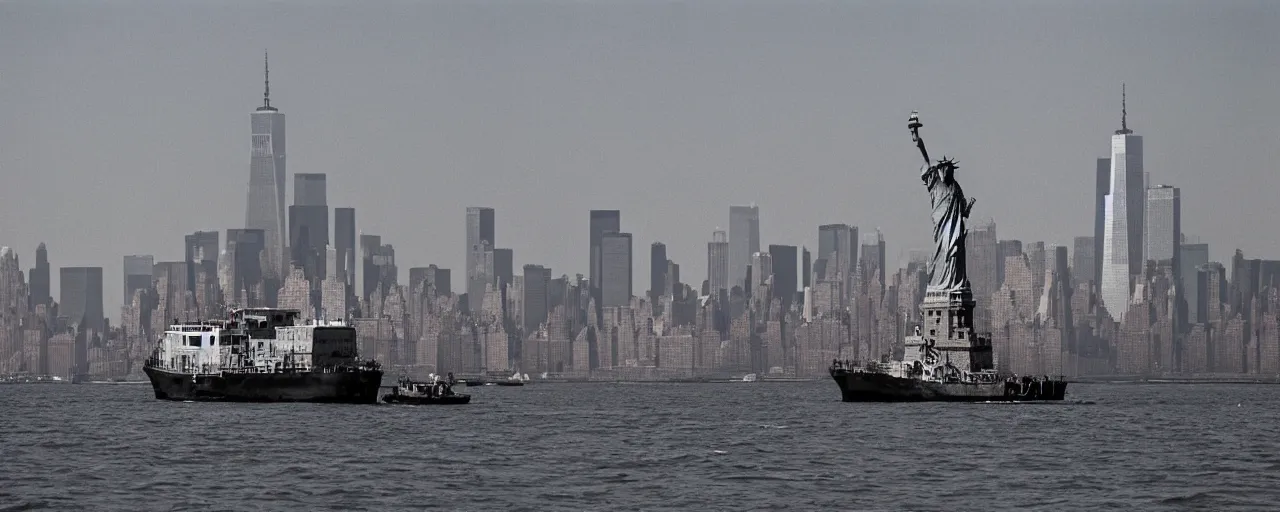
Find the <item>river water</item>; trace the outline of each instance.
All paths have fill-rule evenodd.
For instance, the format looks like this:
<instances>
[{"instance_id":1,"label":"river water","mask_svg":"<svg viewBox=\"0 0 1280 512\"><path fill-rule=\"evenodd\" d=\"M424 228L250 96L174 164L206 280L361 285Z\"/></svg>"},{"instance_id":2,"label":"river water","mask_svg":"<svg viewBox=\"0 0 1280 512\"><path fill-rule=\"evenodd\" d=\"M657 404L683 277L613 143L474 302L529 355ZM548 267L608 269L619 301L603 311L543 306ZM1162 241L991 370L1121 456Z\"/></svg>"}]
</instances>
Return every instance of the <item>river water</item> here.
<instances>
[{"instance_id":1,"label":"river water","mask_svg":"<svg viewBox=\"0 0 1280 512\"><path fill-rule=\"evenodd\" d=\"M524 387L467 388L474 400L466 406L376 406L186 403L154 400L147 385L0 385L0 510L132 511L151 510L1048 510L1276 510L1280 503L1280 385L1219 385L1072 384L1067 402L1054 404L842 404L834 382L667 384L535 384Z\"/></svg>"}]
</instances>

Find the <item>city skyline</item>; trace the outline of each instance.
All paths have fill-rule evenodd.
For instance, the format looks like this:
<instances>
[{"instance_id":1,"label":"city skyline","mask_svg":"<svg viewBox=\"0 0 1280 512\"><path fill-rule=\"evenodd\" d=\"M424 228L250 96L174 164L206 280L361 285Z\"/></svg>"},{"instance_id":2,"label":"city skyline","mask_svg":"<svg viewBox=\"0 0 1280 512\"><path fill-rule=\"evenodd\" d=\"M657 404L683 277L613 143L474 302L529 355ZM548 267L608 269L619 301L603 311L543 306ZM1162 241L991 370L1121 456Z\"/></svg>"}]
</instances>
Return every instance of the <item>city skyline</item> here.
<instances>
[{"instance_id":1,"label":"city skyline","mask_svg":"<svg viewBox=\"0 0 1280 512\"><path fill-rule=\"evenodd\" d=\"M197 51L177 62L172 54L147 61L164 76L132 69L149 87L125 90L107 80L98 86L128 107L147 97L153 106L110 117L124 127L101 125L93 114L64 135L77 143L42 152L50 134L29 114L39 107L52 114L85 106L56 79L68 63L22 57L23 43L34 43L39 7L4 6L4 69L22 69L0 100L29 131L0 133L0 162L12 183L3 197L1 234L29 269L37 244L47 242L53 267L103 266L105 311L114 317L124 280L118 263L124 255L150 254L159 262L183 260L181 235L242 227L244 187L243 114L254 107L262 70L253 64L264 47L273 49L277 105L293 117L289 171L328 174L330 205L360 209L357 233L378 233L400 253L399 268L438 264L463 276L460 210L478 203L496 208L502 247L514 248L515 265L544 264L558 274L588 273L584 211L597 208L621 209L637 246L661 240L670 260L685 266L685 282L700 283L709 231L728 227L725 205L760 204L760 245L781 244L816 250L819 224L846 223L867 232L883 227L891 269L929 236L911 205L923 199L910 177L914 170L900 124L907 110L918 107L940 126L932 140L966 165L961 170L979 202L974 217L994 217L1003 238L1069 245L1073 237L1086 234L1093 220L1078 204L1088 202L1093 158L1107 154L1105 134L1118 122L1118 83L1128 82L1130 123L1150 141L1146 164L1154 181L1182 189L1184 232L1200 236L1214 248L1210 260L1222 261L1235 246L1250 254L1276 254L1275 240L1253 236L1210 198L1247 197L1229 202L1237 216L1262 215L1266 204L1247 195L1274 188L1271 176L1242 170L1265 167L1275 150L1258 143L1275 133L1263 120L1274 116L1273 102L1242 86L1237 77L1202 90L1199 109L1188 113L1186 86L1160 77L1170 72L1150 63L1167 62L1174 50L1138 59L1138 68L1121 74L1108 71L1122 57L1111 57L1098 73L1067 82L1082 91L1029 102L1056 87L1026 78L1009 86L1014 96L998 102L991 90L957 106L953 81L921 86L926 76L956 74L946 66L902 78L869 72L870 91L851 90L846 76L832 79L808 64L795 68L803 85L783 85L750 74L736 95L773 104L727 119L731 103L718 102L699 86L689 93L707 105L700 120L674 131L704 143L697 148L656 136L659 126L680 125L679 115L661 123L638 112L655 100L629 101L626 92L650 90L621 80L630 75L597 58L589 61L605 70L608 87L579 83L574 91L610 91L615 99L590 95L584 102L623 123L644 121L626 133L641 145L667 148L669 156L638 158L633 146L605 142L583 158L560 139L523 159L533 133L511 129L490 138L499 158L489 162L452 153L387 166L388 145L367 138L384 132L370 119L404 122L393 109L370 107L367 88L383 85L382 95L415 112L439 109L439 100L417 101L392 74L374 73L374 83L336 93L315 76L336 69L362 70L346 50L318 63L294 46L262 38L237 43L214 55ZM1223 15L1235 21L1230 38L1208 23L1209 48L1266 48L1255 29L1275 14L1238 6ZM704 51L741 38L760 20L738 14L736 23L711 28L707 37L678 33ZM478 134L478 110L468 117L437 116L426 132L447 143ZM522 202L525 191L569 190L594 178L612 184L579 201ZM809 119L803 143L770 129L744 135L733 125L779 115L789 124ZM92 168L112 173L91 187L58 187L59 196L42 195L52 179L61 180ZM165 174L121 172L113 149L101 145L150 148L130 168L164 169ZM813 88L814 102L841 97L875 98L875 108L843 100L819 110L785 93ZM935 12L920 20L919 43L903 37L903 47L935 42L930 27L947 26ZM587 20L612 21L627 8L562 8ZM648 255L633 249L633 294L646 289ZM208 116L175 106L195 92L207 96L218 113ZM1196 8L1171 8L1156 14L1164 25L1190 23ZM527 98L503 102L506 117L537 119ZM600 41L625 49L594 29L581 29L553 42ZM491 19L468 8L450 7L440 17L477 23ZM215 78L174 72L203 62L227 66ZM815 20L814 8L781 12L780 27ZM494 73L512 73L514 49L505 48L492 63ZM871 18L893 17L899 10L840 8L838 20L863 11ZM181 113L166 117L164 133L143 129L156 109ZM103 204L113 215L78 216L72 204ZM661 8L638 8L640 28L667 12ZM96 55L78 38L57 42L81 55ZM127 142L121 132L158 137L159 146ZM193 202L185 186L229 200ZM428 176L427 182L385 174L387 168ZM1149 33L1103 38L1115 48ZM1241 69L1240 74L1266 80L1275 69ZM648 168L652 184L638 183L627 173ZM811 50L829 57L846 53L826 43ZM573 105L558 99L550 104L586 121ZM702 6L686 14L704 20L718 8ZM351 115L350 104L363 113L349 126L333 116ZM213 10L215 27L240 17ZM975 45L972 34L955 30L956 44ZM129 9L96 8L109 18L133 13ZM834 36L834 24L818 23L817 36ZM774 71L790 52L763 60ZM105 163L93 166L73 163L91 154ZM1064 9L1046 7L1020 15L1035 17ZM445 44L445 63L461 51ZM143 42L165 41L172 35L151 34ZM773 40L744 39L782 50ZM570 139L594 121L564 132ZM389 143L402 144L403 136L387 132ZM1005 186L1017 186L1023 194L1002 194ZM98 102L103 116L118 106ZM542 79L524 79L528 87L547 83ZM1031 37L1019 29L1003 38ZM1216 64L1242 67L1249 59ZM964 16L992 15L981 8ZM127 43L122 51L147 52ZM973 56L951 65L973 65ZM776 13L762 6L748 13ZM120 194L121 187L147 194ZM1209 65L1192 57L1186 65ZM462 104L483 105L478 96ZM1038 80L1062 79L1059 72Z\"/></svg>"},{"instance_id":2,"label":"city skyline","mask_svg":"<svg viewBox=\"0 0 1280 512\"><path fill-rule=\"evenodd\" d=\"M212 252L215 256L207 261L217 268L217 254L225 248L219 241L222 231L230 234L245 230L268 231L268 228L252 227L272 223L254 218L252 206L254 191L264 185L255 181L260 169L268 169L277 179L265 185L271 187L269 196L262 196L272 202L279 196L293 197L293 204L285 208L289 213L280 229L288 243L283 249L284 265L280 275L288 276L290 269L297 267L310 277L312 265L320 265L318 280L323 280L325 260L335 258L338 249L329 242L331 231L340 229L336 224L337 210L353 211L353 207L337 208L331 217L326 203L327 175L323 173L294 173L291 181L280 163L271 163L273 155L283 163L283 114L270 105L269 79L263 97L263 105L252 112L254 150L251 167L246 228L228 228L220 231L199 231L185 236L185 257L187 282L194 283L196 266ZM1111 142L1111 156L1096 159L1100 210L1095 210L1095 226L1104 225L1103 253L1094 262L1095 267L1106 268L1112 231L1119 230L1117 250L1125 254L1110 266L1128 268L1127 273L1116 271L1125 281L1140 275L1151 250L1148 232L1152 227L1143 215L1152 209L1154 196L1170 203L1159 208L1170 208L1167 230L1171 230L1175 235L1164 237L1166 243L1173 243L1172 256L1176 266L1179 243L1173 241L1188 235L1180 230L1181 212L1179 188L1150 182L1150 173L1143 172L1143 137L1128 129L1123 90L1121 128L1116 130ZM621 231L621 210L590 210L588 226L591 236L589 269L567 271L558 275L593 277L598 273L603 283L605 273L632 275L631 282L609 294L611 298L600 297L602 307L623 305L627 302L623 297L645 297L648 291L635 288L636 280L648 277L652 286L653 274L639 275L635 273L636 260L631 233ZM480 308L480 296L486 283L493 285L498 280L509 284L515 267L514 249L494 248L497 212L493 207L468 206L465 211L467 252L465 274L469 276L464 289L451 291L470 295L473 311ZM762 253L767 256L766 273L777 279L780 275L796 274L780 284L791 285L799 292L806 287L800 283L811 278L808 272L798 275L798 248L809 254L808 246L765 244L769 250L763 251L759 227L761 215L759 206L753 202L749 205L728 205L728 225L739 233L736 244L731 231L727 238L729 289L741 281L733 277L734 253L747 253L740 270L744 275ZM861 248L852 250L854 260L862 262L868 244L880 243L879 259L882 282L887 267L898 268L908 263L910 256L902 253L913 251L901 249L897 259L886 257L883 246L888 244L877 228L873 233L865 232ZM826 251L824 245L837 243L825 238L827 232L837 227L850 230L855 240L860 227L843 224L816 225L818 233L815 251ZM1133 282L1128 283L1129 291L1109 291L1108 276L1103 272L1103 281L1099 284L1100 296L1105 302L1108 295L1114 296L1110 302L1133 293ZM612 251L615 261L606 263L605 239L624 237L626 242ZM131 261L144 258L155 262L152 254L124 255L125 267L122 272L127 288ZM319 241L309 241L306 235L309 224L323 226ZM92 269L109 272L110 266L57 267L72 273ZM384 247L381 242L387 236L367 234L357 229L361 236L379 240L373 246L377 251ZM1055 243L1050 245L1065 250L1071 246L1070 258L1074 258L1078 244ZM1128 191L1117 200L1110 190L1119 187ZM665 272L665 263L672 261L665 258L661 271L649 261L650 272ZM781 273L776 261L797 260L788 264ZM264 149L276 139L281 140L274 152ZM551 269L535 262L522 262L523 266ZM1012 240L1016 242L1045 245L1046 241ZM269 132L279 126L279 133L264 137L260 132ZM278 184L291 182L295 186L277 189ZM752 282L763 283L763 276L755 275ZM666 253L665 244L654 240L653 245L663 246L662 255ZM270 122L261 121L265 113L272 116ZM304 208L321 209L305 215ZM1117 320L1123 320L1123 310L1116 313ZM1112 216L1116 208L1127 213ZM725 236L724 232L718 229L712 235ZM712 280L711 268L704 279ZM604 270L606 264L613 267L609 273ZM686 283L698 289L699 282ZM326 258L325 249L335 253ZM367 293L372 285L362 285ZM988 217L981 222L989 222L995 219ZM794 257L779 259L780 254ZM318 242L319 247L305 247ZM38 249L46 248L42 241ZM507 268L505 274L498 267ZM104 304L111 301L104 297Z\"/></svg>"}]
</instances>

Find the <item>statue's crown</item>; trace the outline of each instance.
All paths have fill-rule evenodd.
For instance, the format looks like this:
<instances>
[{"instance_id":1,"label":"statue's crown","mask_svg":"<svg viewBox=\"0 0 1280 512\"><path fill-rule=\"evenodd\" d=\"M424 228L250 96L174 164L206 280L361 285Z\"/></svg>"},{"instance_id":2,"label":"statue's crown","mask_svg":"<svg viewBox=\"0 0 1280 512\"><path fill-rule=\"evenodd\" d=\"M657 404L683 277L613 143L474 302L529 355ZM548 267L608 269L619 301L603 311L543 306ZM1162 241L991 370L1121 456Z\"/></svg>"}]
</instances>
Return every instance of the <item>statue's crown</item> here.
<instances>
[{"instance_id":1,"label":"statue's crown","mask_svg":"<svg viewBox=\"0 0 1280 512\"><path fill-rule=\"evenodd\" d=\"M953 170L958 169L958 162L944 155L938 162L936 166L940 168L943 167L949 167Z\"/></svg>"}]
</instances>

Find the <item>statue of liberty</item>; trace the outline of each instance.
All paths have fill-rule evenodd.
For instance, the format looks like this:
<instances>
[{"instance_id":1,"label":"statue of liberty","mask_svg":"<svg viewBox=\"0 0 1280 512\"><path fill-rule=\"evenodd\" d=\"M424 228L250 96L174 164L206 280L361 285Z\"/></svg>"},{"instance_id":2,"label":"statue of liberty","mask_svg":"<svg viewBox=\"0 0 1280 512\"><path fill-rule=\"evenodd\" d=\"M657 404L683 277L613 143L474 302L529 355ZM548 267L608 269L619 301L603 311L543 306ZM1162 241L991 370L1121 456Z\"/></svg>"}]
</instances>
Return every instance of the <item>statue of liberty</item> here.
<instances>
[{"instance_id":1,"label":"statue of liberty","mask_svg":"<svg viewBox=\"0 0 1280 512\"><path fill-rule=\"evenodd\" d=\"M959 183L955 180L956 162L945 156L935 164L930 164L928 153L918 131L922 124L919 120L917 111L913 111L908 124L913 138L926 162L921 168L921 178L929 193L931 198L934 248L928 264L929 280L926 292L968 292L971 287L967 278L965 253L966 221L975 200L966 198Z\"/></svg>"}]
</instances>

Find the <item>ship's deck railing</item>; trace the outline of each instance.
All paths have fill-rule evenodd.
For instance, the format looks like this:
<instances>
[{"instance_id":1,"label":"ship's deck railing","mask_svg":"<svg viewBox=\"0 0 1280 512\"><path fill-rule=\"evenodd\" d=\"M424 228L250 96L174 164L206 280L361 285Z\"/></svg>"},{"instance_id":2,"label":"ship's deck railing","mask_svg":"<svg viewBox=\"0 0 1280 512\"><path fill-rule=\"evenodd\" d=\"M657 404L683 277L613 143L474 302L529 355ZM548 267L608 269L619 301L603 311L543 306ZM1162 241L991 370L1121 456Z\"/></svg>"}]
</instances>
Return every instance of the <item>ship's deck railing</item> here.
<instances>
[{"instance_id":1,"label":"ship's deck railing","mask_svg":"<svg viewBox=\"0 0 1280 512\"><path fill-rule=\"evenodd\" d=\"M876 365L875 361L864 364L856 360L833 360L829 370L843 370L851 372L876 371L877 369L872 367Z\"/></svg>"},{"instance_id":2,"label":"ship's deck railing","mask_svg":"<svg viewBox=\"0 0 1280 512\"><path fill-rule=\"evenodd\" d=\"M241 366L201 364L171 365L165 360L153 356L147 358L144 362L144 367L149 367L195 374L200 375L214 375L222 373L244 374L255 373L275 373L306 372L337 373L380 369L381 364L374 360L354 361L349 363L313 366L309 365L283 366Z\"/></svg>"},{"instance_id":3,"label":"ship's deck railing","mask_svg":"<svg viewBox=\"0 0 1280 512\"><path fill-rule=\"evenodd\" d=\"M221 373L240 374L264 374L308 372L315 373L341 373L380 369L380 364L375 361L365 361L346 364L310 366L284 366L280 367L270 366L240 366L223 368Z\"/></svg>"}]
</instances>

